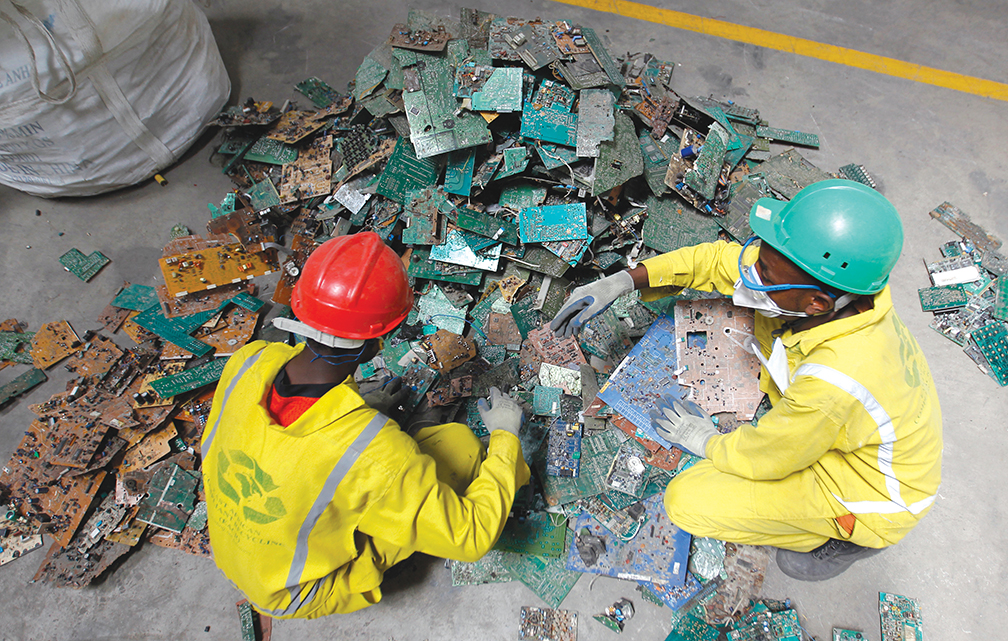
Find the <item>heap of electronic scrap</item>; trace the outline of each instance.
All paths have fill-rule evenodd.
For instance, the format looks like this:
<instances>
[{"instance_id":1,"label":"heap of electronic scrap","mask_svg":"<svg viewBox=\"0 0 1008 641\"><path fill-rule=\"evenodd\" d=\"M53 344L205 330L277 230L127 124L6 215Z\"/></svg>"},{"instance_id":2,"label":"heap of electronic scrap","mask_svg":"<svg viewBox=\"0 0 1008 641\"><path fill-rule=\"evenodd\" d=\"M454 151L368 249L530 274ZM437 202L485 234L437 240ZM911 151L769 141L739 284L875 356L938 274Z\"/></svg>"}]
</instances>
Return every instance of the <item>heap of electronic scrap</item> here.
<instances>
[{"instance_id":1,"label":"heap of electronic scrap","mask_svg":"<svg viewBox=\"0 0 1008 641\"><path fill-rule=\"evenodd\" d=\"M925 263L932 286L919 289L919 296L922 310L935 313L931 327L960 346L981 370L1003 386L1008 384L1008 260L999 252L1002 242L971 221L969 216L946 201L930 212L930 216L961 236L961 240L947 242L940 247L941 259Z\"/></svg>"},{"instance_id":2,"label":"heap of electronic scrap","mask_svg":"<svg viewBox=\"0 0 1008 641\"><path fill-rule=\"evenodd\" d=\"M815 135L766 127L756 110L712 99L682 97L672 90L673 63L643 52L613 57L594 30L570 22L505 18L464 8L458 21L415 12L364 60L344 95L315 77L296 84L305 106L249 100L220 114L222 166L237 186L211 210L205 236L176 225L158 263L164 283L156 287L125 286L99 321L108 333L121 326L137 345L124 350L98 334L67 338L69 328L48 328L39 341L68 345L77 379L72 390L36 407L38 416L1 477L11 533L30 538L46 531L56 540L39 576L58 585L82 585L142 540L208 554L199 481L199 442L214 385L228 356L252 338L287 339L256 327L261 313L290 315L289 295L309 254L329 237L374 230L402 256L417 293L415 308L375 359L357 372L362 385L401 375L411 389L410 410L425 400L487 437L475 404L494 385L525 403L528 418L520 438L535 479L519 497L496 550L476 564L451 563L457 585L519 579L554 609L585 572L635 581L642 595L714 625L740 620L759 591L769 558L761 549L691 538L670 523L660 497L669 480L695 461L654 434L646 414L660 393L676 393L714 414L723 432L766 411L754 379L759 365L744 347L754 319L719 297L691 291L653 303L628 295L590 323L577 338L557 339L547 326L572 288L662 252L720 238L746 240L749 209L759 196L791 197L805 185L831 176L790 149L774 154L772 141L815 147ZM24 362L27 335L13 325L0 335L3 360ZM270 309L252 295L255 276L277 279ZM539 611L528 626L575 626L576 618ZM601 614L618 629L634 610L630 600ZM862 167L849 165L840 174L874 185ZM39 371L11 390L13 396L41 379Z\"/></svg>"},{"instance_id":3,"label":"heap of electronic scrap","mask_svg":"<svg viewBox=\"0 0 1008 641\"><path fill-rule=\"evenodd\" d=\"M0 563L5 563L43 545L43 533L54 540L34 579L60 586L83 587L142 541L209 557L210 553L198 458L200 437L208 415L213 391L203 389L217 381L226 358L252 338L263 302L250 295L248 284L173 299L164 305L153 287L126 284L97 321L110 334L121 328L136 344L125 349L95 330L79 336L67 321L49 323L36 332L27 332L13 319L4 323L0 338L4 363L25 363L35 366L3 389L25 382L11 391L19 394L47 379L43 371L61 362L74 376L65 391L29 408L36 415L0 476L0 493L6 506L0 546ZM5 392L3 402L13 397Z\"/></svg>"}]
</instances>

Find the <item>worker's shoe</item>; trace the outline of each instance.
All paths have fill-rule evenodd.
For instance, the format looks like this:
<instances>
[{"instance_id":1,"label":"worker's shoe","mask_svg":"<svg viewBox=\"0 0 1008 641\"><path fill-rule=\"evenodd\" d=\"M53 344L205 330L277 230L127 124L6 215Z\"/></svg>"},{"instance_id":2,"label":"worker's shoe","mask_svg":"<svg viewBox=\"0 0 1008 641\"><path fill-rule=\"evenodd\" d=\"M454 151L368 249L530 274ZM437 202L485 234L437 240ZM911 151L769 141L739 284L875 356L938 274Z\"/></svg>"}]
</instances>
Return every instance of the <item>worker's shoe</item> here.
<instances>
[{"instance_id":1,"label":"worker's shoe","mask_svg":"<svg viewBox=\"0 0 1008 641\"><path fill-rule=\"evenodd\" d=\"M881 549L863 547L847 541L831 539L826 543L807 553L797 552L779 548L776 559L778 566L785 575L802 581L820 581L833 578L842 573L857 560L864 559L879 553Z\"/></svg>"}]
</instances>

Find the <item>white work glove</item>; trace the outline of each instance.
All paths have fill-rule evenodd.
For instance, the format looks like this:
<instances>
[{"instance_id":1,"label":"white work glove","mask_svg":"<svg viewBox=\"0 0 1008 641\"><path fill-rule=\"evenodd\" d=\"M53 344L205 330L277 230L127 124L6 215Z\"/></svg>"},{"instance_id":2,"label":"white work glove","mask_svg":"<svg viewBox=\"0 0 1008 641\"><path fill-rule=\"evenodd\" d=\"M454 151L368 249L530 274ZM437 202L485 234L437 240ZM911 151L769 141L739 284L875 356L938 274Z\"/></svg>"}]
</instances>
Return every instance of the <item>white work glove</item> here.
<instances>
[{"instance_id":1,"label":"white work glove","mask_svg":"<svg viewBox=\"0 0 1008 641\"><path fill-rule=\"evenodd\" d=\"M650 412L652 425L659 435L681 449L705 459L705 449L710 438L719 434L709 415L692 402L683 402L669 395L664 395L659 402L658 407Z\"/></svg>"},{"instance_id":2,"label":"white work glove","mask_svg":"<svg viewBox=\"0 0 1008 641\"><path fill-rule=\"evenodd\" d=\"M368 406L391 418L402 414L403 410L402 406L408 397L409 389L402 386L402 377L395 377L380 387L361 396Z\"/></svg>"},{"instance_id":3,"label":"white work glove","mask_svg":"<svg viewBox=\"0 0 1008 641\"><path fill-rule=\"evenodd\" d=\"M586 322L607 309L617 298L634 290L634 282L630 273L624 270L586 285L574 289L566 303L556 315L549 327L557 336L569 337L579 332Z\"/></svg>"},{"instance_id":4,"label":"white work glove","mask_svg":"<svg viewBox=\"0 0 1008 641\"><path fill-rule=\"evenodd\" d=\"M517 436L523 420L523 412L518 403L495 387L490 387L489 406L486 399L479 399L477 406L480 415L486 427L491 434L496 431L501 429Z\"/></svg>"}]
</instances>

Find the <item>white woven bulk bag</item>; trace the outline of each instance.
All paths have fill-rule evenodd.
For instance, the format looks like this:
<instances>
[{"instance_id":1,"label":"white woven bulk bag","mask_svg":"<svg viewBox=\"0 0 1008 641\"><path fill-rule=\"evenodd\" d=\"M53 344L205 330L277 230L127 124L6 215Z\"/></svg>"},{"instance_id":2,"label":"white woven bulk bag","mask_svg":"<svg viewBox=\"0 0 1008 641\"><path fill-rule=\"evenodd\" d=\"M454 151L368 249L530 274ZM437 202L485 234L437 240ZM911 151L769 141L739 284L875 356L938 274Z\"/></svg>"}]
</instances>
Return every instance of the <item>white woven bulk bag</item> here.
<instances>
[{"instance_id":1,"label":"white woven bulk bag","mask_svg":"<svg viewBox=\"0 0 1008 641\"><path fill-rule=\"evenodd\" d=\"M230 83L207 20L190 0L0 0L0 183L43 197L93 195L134 184L173 164L221 109L230 94Z\"/></svg>"}]
</instances>

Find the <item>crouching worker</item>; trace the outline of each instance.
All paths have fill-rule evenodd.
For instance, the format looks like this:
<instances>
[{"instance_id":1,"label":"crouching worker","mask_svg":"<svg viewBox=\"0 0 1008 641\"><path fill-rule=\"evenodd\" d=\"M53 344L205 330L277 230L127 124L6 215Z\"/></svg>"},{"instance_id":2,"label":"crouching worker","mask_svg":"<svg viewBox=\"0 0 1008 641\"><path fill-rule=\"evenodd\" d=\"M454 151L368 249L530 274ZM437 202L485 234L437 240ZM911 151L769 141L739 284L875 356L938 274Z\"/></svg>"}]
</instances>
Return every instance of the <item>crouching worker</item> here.
<instances>
[{"instance_id":1,"label":"crouching worker","mask_svg":"<svg viewBox=\"0 0 1008 641\"><path fill-rule=\"evenodd\" d=\"M310 618L359 610L380 601L383 573L415 552L474 562L488 552L500 536L516 492L530 478L517 435L523 417L519 405L493 388L490 405L481 400L479 410L491 434L487 451L466 425L455 423L423 427L411 436L385 414L390 407L375 407L360 394L352 376L356 368L376 355L380 337L396 329L412 308L413 297L401 259L372 232L330 239L310 256L292 293L292 309L299 320L283 320L276 325L309 338L299 346L257 341L241 349L228 361L216 391L202 444L209 531L216 564L260 612L276 618ZM371 402L396 407L401 395L379 390Z\"/></svg>"},{"instance_id":2,"label":"crouching worker","mask_svg":"<svg viewBox=\"0 0 1008 641\"><path fill-rule=\"evenodd\" d=\"M887 281L902 249L903 227L892 204L875 191L852 181L828 180L808 186L787 203L767 198L757 200L749 216L754 237L743 246L722 241L677 250L643 261L641 265L574 290L552 324L554 331L571 333L621 295L640 287L644 294L669 294L683 287L732 295L735 305L756 308L755 339L749 345L761 360L760 389L768 394L773 408L754 425L744 424L731 434L721 435L702 412L670 399L652 411L653 426L669 441L704 459L669 482L664 501L670 520L692 534L740 543L777 546L777 563L787 576L805 580L823 580L838 575L853 563L901 540L930 509L939 487L942 446L941 418L936 391L923 353L894 310Z\"/></svg>"}]
</instances>

